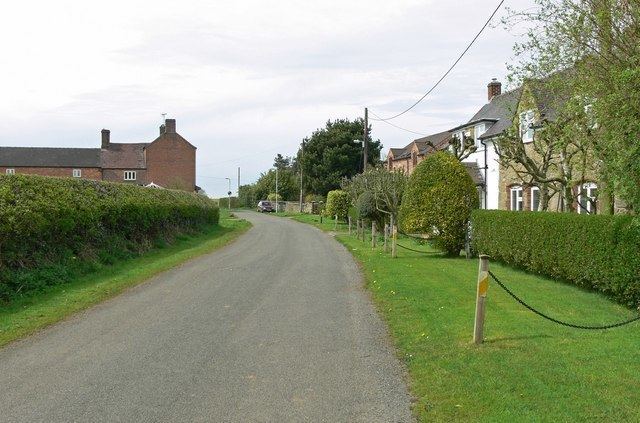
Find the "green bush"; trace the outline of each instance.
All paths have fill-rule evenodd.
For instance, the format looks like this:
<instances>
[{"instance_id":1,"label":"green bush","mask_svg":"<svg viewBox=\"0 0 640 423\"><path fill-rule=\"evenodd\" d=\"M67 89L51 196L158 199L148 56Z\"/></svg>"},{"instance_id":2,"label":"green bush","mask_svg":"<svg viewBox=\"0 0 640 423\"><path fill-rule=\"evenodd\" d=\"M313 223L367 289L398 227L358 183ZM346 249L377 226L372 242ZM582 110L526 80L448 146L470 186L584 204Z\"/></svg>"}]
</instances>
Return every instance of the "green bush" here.
<instances>
[{"instance_id":1,"label":"green bush","mask_svg":"<svg viewBox=\"0 0 640 423\"><path fill-rule=\"evenodd\" d=\"M17 293L22 293L65 282L80 262L96 261L104 263L148 249L157 238L169 238L182 232L193 231L218 222L219 212L214 202L203 196L179 191L147 188L126 184L109 183L78 179L16 175L0 176L0 299L7 300Z\"/></svg>"},{"instance_id":2,"label":"green bush","mask_svg":"<svg viewBox=\"0 0 640 423\"><path fill-rule=\"evenodd\" d=\"M489 255L493 259L540 274L570 282L578 286L599 291L625 305L636 306L640 303L640 223L637 218L629 216L594 215L542 212L520 212L477 210L472 213L473 238L472 245L476 252Z\"/></svg>"},{"instance_id":3,"label":"green bush","mask_svg":"<svg viewBox=\"0 0 640 423\"><path fill-rule=\"evenodd\" d=\"M380 212L377 207L375 199L373 193L369 191L364 191L358 198L356 202L355 207L356 215L357 219L361 219L369 221L375 221L379 228L384 226L384 213Z\"/></svg>"},{"instance_id":4,"label":"green bush","mask_svg":"<svg viewBox=\"0 0 640 423\"><path fill-rule=\"evenodd\" d=\"M404 191L399 219L402 230L409 232L416 232L429 234L435 247L451 255L458 255L464 246L466 227L472 210L478 207L478 192L464 165L454 156L446 152L438 152L428 156L419 164L411 175Z\"/></svg>"},{"instance_id":5,"label":"green bush","mask_svg":"<svg viewBox=\"0 0 640 423\"><path fill-rule=\"evenodd\" d=\"M326 206L324 212L326 216L332 217L337 215L339 219L343 220L347 217L350 205L350 198L347 192L340 190L333 190L328 193L327 198Z\"/></svg>"}]
</instances>

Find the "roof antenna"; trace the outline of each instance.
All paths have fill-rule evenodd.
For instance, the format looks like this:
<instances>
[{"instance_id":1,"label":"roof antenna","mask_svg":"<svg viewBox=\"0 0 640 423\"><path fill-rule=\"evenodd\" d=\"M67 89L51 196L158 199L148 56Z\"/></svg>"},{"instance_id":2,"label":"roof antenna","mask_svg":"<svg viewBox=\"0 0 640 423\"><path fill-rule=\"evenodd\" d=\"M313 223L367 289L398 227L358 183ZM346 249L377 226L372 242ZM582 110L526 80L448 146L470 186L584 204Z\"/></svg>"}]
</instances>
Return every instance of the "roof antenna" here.
<instances>
[{"instance_id":1,"label":"roof antenna","mask_svg":"<svg viewBox=\"0 0 640 423\"><path fill-rule=\"evenodd\" d=\"M166 120L166 117L167 113L163 113L161 114L163 118L162 121L163 124Z\"/></svg>"}]
</instances>

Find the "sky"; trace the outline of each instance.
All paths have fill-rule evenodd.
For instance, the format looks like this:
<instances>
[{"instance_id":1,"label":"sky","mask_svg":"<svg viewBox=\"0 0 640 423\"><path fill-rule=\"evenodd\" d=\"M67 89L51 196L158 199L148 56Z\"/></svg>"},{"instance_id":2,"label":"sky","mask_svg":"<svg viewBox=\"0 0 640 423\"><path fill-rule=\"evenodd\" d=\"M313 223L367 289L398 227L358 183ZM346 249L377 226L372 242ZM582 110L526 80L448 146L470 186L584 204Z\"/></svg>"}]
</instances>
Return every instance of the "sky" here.
<instances>
[{"instance_id":1,"label":"sky","mask_svg":"<svg viewBox=\"0 0 640 423\"><path fill-rule=\"evenodd\" d=\"M237 192L237 168L241 167L241 184L251 183L272 166L275 154L294 155L302 139L332 119L362 117L365 106L378 116L386 117L401 111L417 100L438 80L479 30L499 2L485 0L301 1L285 0L127 1L25 0L4 5L0 36L4 44L0 58L0 146L36 146L99 147L101 128L111 129L111 142L151 142L156 136L164 115L177 120L177 131L197 147L197 184L212 196L226 196L229 178L233 179L231 191ZM513 59L512 46L519 39L518 28L508 31L498 22L508 8L519 10L532 6L533 0L507 0L494 21L444 82L415 109L391 122L408 129L429 135L465 123L487 100L487 84L493 77L506 83L507 65ZM374 120L371 135L383 143L383 154L391 147L401 147L420 137Z\"/></svg>"}]
</instances>

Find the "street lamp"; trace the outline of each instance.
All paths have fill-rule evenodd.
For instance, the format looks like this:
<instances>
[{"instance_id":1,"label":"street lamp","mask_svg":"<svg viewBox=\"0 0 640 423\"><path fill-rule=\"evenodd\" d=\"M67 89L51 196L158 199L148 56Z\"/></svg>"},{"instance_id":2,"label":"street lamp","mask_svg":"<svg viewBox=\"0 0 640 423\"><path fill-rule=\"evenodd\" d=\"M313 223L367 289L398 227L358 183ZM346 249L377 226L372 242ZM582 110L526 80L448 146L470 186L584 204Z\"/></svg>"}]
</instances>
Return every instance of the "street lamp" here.
<instances>
[{"instance_id":1,"label":"street lamp","mask_svg":"<svg viewBox=\"0 0 640 423\"><path fill-rule=\"evenodd\" d=\"M228 178L224 178L228 181L228 208L230 211L231 207L231 193L232 195L231 188L231 179L227 177Z\"/></svg>"}]
</instances>

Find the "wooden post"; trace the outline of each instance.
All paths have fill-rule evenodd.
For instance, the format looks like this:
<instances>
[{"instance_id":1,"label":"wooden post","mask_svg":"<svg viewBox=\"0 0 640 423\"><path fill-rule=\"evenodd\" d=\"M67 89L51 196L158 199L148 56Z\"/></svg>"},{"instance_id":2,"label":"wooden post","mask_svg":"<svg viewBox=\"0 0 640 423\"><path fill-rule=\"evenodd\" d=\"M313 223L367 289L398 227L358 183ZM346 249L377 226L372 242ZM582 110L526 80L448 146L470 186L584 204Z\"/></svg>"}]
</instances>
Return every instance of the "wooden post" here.
<instances>
[{"instance_id":1,"label":"wooden post","mask_svg":"<svg viewBox=\"0 0 640 423\"><path fill-rule=\"evenodd\" d=\"M485 255L480 255L479 260L479 266L477 286L477 290L476 307L474 329L473 342L478 345L483 343L483 333L485 317L485 304L489 280L489 256Z\"/></svg>"},{"instance_id":2,"label":"wooden post","mask_svg":"<svg viewBox=\"0 0 640 423\"><path fill-rule=\"evenodd\" d=\"M337 231L338 225L338 216L336 213L335 218L334 227L334 231Z\"/></svg>"},{"instance_id":3,"label":"wooden post","mask_svg":"<svg viewBox=\"0 0 640 423\"><path fill-rule=\"evenodd\" d=\"M466 226L465 237L465 255L467 259L470 259L471 257L470 235L470 222L467 222Z\"/></svg>"},{"instance_id":4,"label":"wooden post","mask_svg":"<svg viewBox=\"0 0 640 423\"><path fill-rule=\"evenodd\" d=\"M383 244L384 248L384 252L387 253L388 251L388 231L389 225L385 223L384 228Z\"/></svg>"},{"instance_id":5,"label":"wooden post","mask_svg":"<svg viewBox=\"0 0 640 423\"><path fill-rule=\"evenodd\" d=\"M395 223L393 216L391 219L391 223L392 229L391 227L392 233L392 245L391 250L392 258L396 258L397 256L397 247L396 243L397 239L397 227Z\"/></svg>"},{"instance_id":6,"label":"wooden post","mask_svg":"<svg viewBox=\"0 0 640 423\"><path fill-rule=\"evenodd\" d=\"M365 242L366 233L365 224L364 220L362 220L361 228L362 232L362 242Z\"/></svg>"},{"instance_id":7,"label":"wooden post","mask_svg":"<svg viewBox=\"0 0 640 423\"><path fill-rule=\"evenodd\" d=\"M372 236L371 240L372 248L375 248L376 246L376 225L375 221L372 221Z\"/></svg>"},{"instance_id":8,"label":"wooden post","mask_svg":"<svg viewBox=\"0 0 640 423\"><path fill-rule=\"evenodd\" d=\"M349 237L352 233L352 225L351 216L348 216L348 231Z\"/></svg>"}]
</instances>

